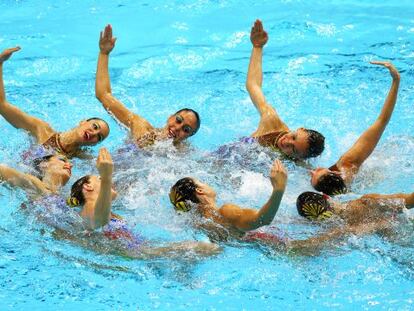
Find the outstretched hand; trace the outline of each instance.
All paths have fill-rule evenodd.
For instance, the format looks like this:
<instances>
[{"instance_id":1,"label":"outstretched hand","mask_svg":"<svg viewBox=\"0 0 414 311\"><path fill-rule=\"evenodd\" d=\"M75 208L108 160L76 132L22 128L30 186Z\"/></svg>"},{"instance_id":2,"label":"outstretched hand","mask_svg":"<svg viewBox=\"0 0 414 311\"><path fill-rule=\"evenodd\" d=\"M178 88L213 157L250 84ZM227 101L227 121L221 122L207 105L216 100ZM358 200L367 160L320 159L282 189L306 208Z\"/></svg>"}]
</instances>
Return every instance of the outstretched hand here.
<instances>
[{"instance_id":1,"label":"outstretched hand","mask_svg":"<svg viewBox=\"0 0 414 311\"><path fill-rule=\"evenodd\" d=\"M11 57L13 53L19 51L21 48L18 46L15 47L6 49L0 54L0 63L2 63L7 60Z\"/></svg>"},{"instance_id":2,"label":"outstretched hand","mask_svg":"<svg viewBox=\"0 0 414 311\"><path fill-rule=\"evenodd\" d=\"M254 47L262 48L267 42L268 41L268 37L267 33L263 28L262 22L260 20L256 20L252 28L251 29L250 39Z\"/></svg>"},{"instance_id":3,"label":"outstretched hand","mask_svg":"<svg viewBox=\"0 0 414 311\"><path fill-rule=\"evenodd\" d=\"M106 54L108 55L112 50L115 46L116 38L112 36L112 29L111 25L108 24L105 28L103 32L101 30L100 35L99 45L101 53Z\"/></svg>"},{"instance_id":4,"label":"outstretched hand","mask_svg":"<svg viewBox=\"0 0 414 311\"><path fill-rule=\"evenodd\" d=\"M112 177L113 169L113 162L110 154L106 148L100 148L96 166L98 170L101 177L102 178L110 178Z\"/></svg>"},{"instance_id":5,"label":"outstretched hand","mask_svg":"<svg viewBox=\"0 0 414 311\"><path fill-rule=\"evenodd\" d=\"M287 172L284 166L280 160L275 160L272 166L270 173L270 179L274 190L284 190L286 186L287 180Z\"/></svg>"},{"instance_id":6,"label":"outstretched hand","mask_svg":"<svg viewBox=\"0 0 414 311\"><path fill-rule=\"evenodd\" d=\"M384 66L385 67L389 69L391 75L394 80L398 80L400 79L400 75L399 72L394 66L391 62L379 61L370 61L371 64Z\"/></svg>"}]
</instances>

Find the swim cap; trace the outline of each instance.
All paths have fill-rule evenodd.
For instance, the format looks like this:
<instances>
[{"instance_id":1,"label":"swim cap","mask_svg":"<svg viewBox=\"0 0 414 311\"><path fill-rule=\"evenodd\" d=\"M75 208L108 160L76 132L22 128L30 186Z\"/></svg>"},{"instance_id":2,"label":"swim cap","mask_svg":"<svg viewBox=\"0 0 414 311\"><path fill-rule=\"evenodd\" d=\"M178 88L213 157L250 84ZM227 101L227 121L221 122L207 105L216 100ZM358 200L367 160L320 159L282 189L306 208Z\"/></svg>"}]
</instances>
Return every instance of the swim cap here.
<instances>
[{"instance_id":1,"label":"swim cap","mask_svg":"<svg viewBox=\"0 0 414 311\"><path fill-rule=\"evenodd\" d=\"M191 202L196 203L200 203L196 195L196 184L192 178L187 177L181 179L172 187L170 191L169 196L171 202L174 206L176 210L180 211L187 212L191 210L192 206Z\"/></svg>"},{"instance_id":2,"label":"swim cap","mask_svg":"<svg viewBox=\"0 0 414 311\"><path fill-rule=\"evenodd\" d=\"M322 195L318 193L312 192L303 192L297 199L296 205L299 215L300 215L310 220L323 220L329 218L333 215L332 208L326 198Z\"/></svg>"},{"instance_id":3,"label":"swim cap","mask_svg":"<svg viewBox=\"0 0 414 311\"><path fill-rule=\"evenodd\" d=\"M187 204L182 195L179 194L174 187L170 190L169 197L171 202L174 206L177 211L187 212L191 210L191 205L189 204Z\"/></svg>"},{"instance_id":4,"label":"swim cap","mask_svg":"<svg viewBox=\"0 0 414 311\"><path fill-rule=\"evenodd\" d=\"M316 190L328 195L336 195L343 194L347 192L347 188L345 182L341 176L332 172L330 172L320 177L317 183L314 187Z\"/></svg>"},{"instance_id":5,"label":"swim cap","mask_svg":"<svg viewBox=\"0 0 414 311\"><path fill-rule=\"evenodd\" d=\"M66 201L67 205L69 205L71 207L75 207L80 205L80 204L79 200L75 197L69 197L69 199L68 197Z\"/></svg>"}]
</instances>

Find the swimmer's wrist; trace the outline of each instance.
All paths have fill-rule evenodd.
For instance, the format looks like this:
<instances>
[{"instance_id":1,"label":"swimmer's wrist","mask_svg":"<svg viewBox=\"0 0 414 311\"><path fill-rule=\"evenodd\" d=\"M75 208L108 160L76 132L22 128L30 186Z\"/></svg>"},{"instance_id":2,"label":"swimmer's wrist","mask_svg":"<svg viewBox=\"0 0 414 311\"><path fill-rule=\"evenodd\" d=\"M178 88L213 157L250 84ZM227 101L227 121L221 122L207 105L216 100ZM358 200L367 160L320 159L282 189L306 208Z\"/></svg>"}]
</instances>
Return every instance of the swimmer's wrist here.
<instances>
[{"instance_id":1,"label":"swimmer's wrist","mask_svg":"<svg viewBox=\"0 0 414 311\"><path fill-rule=\"evenodd\" d=\"M286 187L286 184L282 184L284 185L277 185L273 186L273 192L284 192Z\"/></svg>"},{"instance_id":2,"label":"swimmer's wrist","mask_svg":"<svg viewBox=\"0 0 414 311\"><path fill-rule=\"evenodd\" d=\"M275 187L274 192L280 193L284 193L285 191L285 187L280 187L282 188L276 188Z\"/></svg>"}]
</instances>

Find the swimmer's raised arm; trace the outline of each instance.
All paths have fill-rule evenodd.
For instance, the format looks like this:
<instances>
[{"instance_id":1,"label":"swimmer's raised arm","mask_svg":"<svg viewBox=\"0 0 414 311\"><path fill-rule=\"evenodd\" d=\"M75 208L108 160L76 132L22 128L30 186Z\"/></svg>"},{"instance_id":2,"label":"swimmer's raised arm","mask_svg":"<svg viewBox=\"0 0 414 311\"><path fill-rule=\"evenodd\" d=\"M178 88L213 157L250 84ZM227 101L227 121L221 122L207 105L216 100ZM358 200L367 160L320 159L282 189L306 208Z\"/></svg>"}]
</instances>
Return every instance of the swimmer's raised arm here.
<instances>
[{"instance_id":1,"label":"swimmer's raised arm","mask_svg":"<svg viewBox=\"0 0 414 311\"><path fill-rule=\"evenodd\" d=\"M153 129L151 125L148 121L131 111L120 101L112 95L109 73L108 66L109 68L109 55L115 45L116 38L112 36L112 28L110 24L105 27L103 34L101 31L99 43L100 52L98 58L95 89L95 94L98 100L102 103L103 107L122 123L131 130L133 136L140 136Z\"/></svg>"},{"instance_id":2,"label":"swimmer's raised arm","mask_svg":"<svg viewBox=\"0 0 414 311\"><path fill-rule=\"evenodd\" d=\"M388 94L386 98L381 112L374 123L364 132L350 149L343 155L342 155L337 164L338 166L351 166L358 169L362 164L374 150L392 115L396 103L400 79L400 75L397 69L390 62L372 61L371 64L380 65L388 68L393 80Z\"/></svg>"},{"instance_id":3,"label":"swimmer's raised arm","mask_svg":"<svg viewBox=\"0 0 414 311\"><path fill-rule=\"evenodd\" d=\"M254 104L260 115L260 120L258 128L253 134L252 136L258 136L266 134L272 131L285 131L289 130L287 126L280 118L273 107L267 103L262 88L262 82L263 78L262 67L262 55L263 47L267 42L268 36L260 20L256 20L252 28L250 37L253 47L248 70L246 85L247 90Z\"/></svg>"},{"instance_id":4,"label":"swimmer's raised arm","mask_svg":"<svg viewBox=\"0 0 414 311\"><path fill-rule=\"evenodd\" d=\"M229 204L223 205L219 210L220 214L233 225L239 229L245 231L254 230L263 226L268 225L272 222L278 210L284 193L287 181L287 173L282 163L278 160L276 160L271 168L270 177L273 189L271 196L264 206L260 210L248 209L243 209L235 205Z\"/></svg>"},{"instance_id":5,"label":"swimmer's raised arm","mask_svg":"<svg viewBox=\"0 0 414 311\"><path fill-rule=\"evenodd\" d=\"M99 192L97 195L96 200L91 201L90 203L85 203L84 207L80 214L87 221L92 230L101 227L105 225L109 222L111 213L112 201L112 182L113 164L112 159L110 154L106 148L101 148L98 156L96 165L99 172L100 178L100 185ZM92 184L91 184L91 187L97 186Z\"/></svg>"},{"instance_id":6,"label":"swimmer's raised arm","mask_svg":"<svg viewBox=\"0 0 414 311\"><path fill-rule=\"evenodd\" d=\"M23 173L12 168L8 167L4 165L0 165L0 181L3 181L13 186L21 188L27 191L34 191L39 194L46 194L50 192L45 186L43 182L36 177L32 175Z\"/></svg>"},{"instance_id":7,"label":"swimmer's raised arm","mask_svg":"<svg viewBox=\"0 0 414 311\"><path fill-rule=\"evenodd\" d=\"M20 50L20 47L15 47L4 50L0 55L0 114L12 125L17 128L21 128L30 132L34 136L35 136L38 142L42 142L49 138L54 132L49 124L37 118L33 117L22 111L18 108L9 103L6 98L4 85L3 78L3 63L9 59L12 55L14 53Z\"/></svg>"}]
</instances>

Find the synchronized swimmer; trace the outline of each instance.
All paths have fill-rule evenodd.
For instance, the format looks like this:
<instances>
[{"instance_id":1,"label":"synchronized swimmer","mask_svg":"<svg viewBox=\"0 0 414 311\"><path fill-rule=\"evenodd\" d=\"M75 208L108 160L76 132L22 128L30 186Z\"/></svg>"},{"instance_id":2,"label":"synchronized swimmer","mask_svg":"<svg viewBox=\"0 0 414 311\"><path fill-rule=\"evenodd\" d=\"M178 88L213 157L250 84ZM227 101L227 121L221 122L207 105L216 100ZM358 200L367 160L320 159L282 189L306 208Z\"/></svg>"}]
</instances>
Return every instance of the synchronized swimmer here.
<instances>
[{"instance_id":1,"label":"synchronized swimmer","mask_svg":"<svg viewBox=\"0 0 414 311\"><path fill-rule=\"evenodd\" d=\"M214 255L220 252L220 247L213 243L222 243L231 240L266 244L275 247L294 250L316 249L350 234L366 235L394 229L394 215L414 207L414 194L367 194L358 199L342 203L336 202L328 196L346 192L362 164L374 150L391 118L397 99L400 77L398 70L390 62L372 61L371 64L387 67L391 75L392 84L380 114L376 120L340 158L330 169L318 168L312 171L311 185L321 193L309 192L302 193L297 200L298 214L315 222L336 217L341 219L343 224L305 240L288 239L276 233L266 234L256 229L272 224L281 204L288 180L288 172L280 160L275 160L270 170L271 195L260 209L244 208L230 202L217 207L215 191L208 185L192 177L181 178L170 190L169 199L178 212L192 212L195 227L203 230L212 242L187 241L158 245L134 232L122 217L112 212L112 201L117 195L112 183L114 165L110 153L104 148L100 148L96 163L99 176L87 175L77 180L72 186L69 199L65 200L61 189L70 179L73 166L68 158L82 156L82 147L95 145L102 142L109 134L109 127L106 121L99 118L91 118L82 121L73 129L63 132L57 132L46 122L25 113L7 101L3 81L3 65L20 47L5 49L0 55L0 114L14 127L24 129L32 135L43 152L31 158L34 174L25 173L5 165L0 165L0 180L12 186L26 190L30 203L24 205L29 211L33 205L43 206L44 210L38 218L55 229L56 238L69 240L97 251L143 259L165 257L182 257L194 255L201 257ZM318 156L324 151L325 137L317 131L303 128L292 131L281 119L274 108L266 100L262 90L263 75L262 68L262 54L269 37L260 20L256 20L251 30L250 39L253 46L247 73L246 88L255 107L261 116L257 129L246 141L253 141L277 151L294 160L302 160ZM106 110L129 129L133 145L139 148L145 148L157 141L169 140L175 145L197 133L200 127L200 117L195 110L188 108L180 109L168 118L164 128L156 128L141 116L131 111L112 94L109 72L109 55L115 46L116 40L112 33L112 25L107 25L99 38L99 50L95 89L96 96ZM76 215L80 219L75 230L64 230L48 216L56 211L61 215Z\"/></svg>"},{"instance_id":2,"label":"synchronized swimmer","mask_svg":"<svg viewBox=\"0 0 414 311\"><path fill-rule=\"evenodd\" d=\"M68 157L78 156L83 146L93 146L103 141L109 134L109 127L106 121L95 117L83 120L74 128L68 131L58 133L46 122L38 118L29 115L9 103L6 99L3 80L3 63L9 59L14 53L20 50L20 46L4 50L0 55L0 114L12 125L16 128L20 128L25 130L31 134L41 146Z\"/></svg>"},{"instance_id":3,"label":"synchronized swimmer","mask_svg":"<svg viewBox=\"0 0 414 311\"><path fill-rule=\"evenodd\" d=\"M99 46L100 50L98 60L95 91L97 99L101 102L104 108L130 130L131 137L135 145L141 148L150 145L159 140L173 139L174 143L178 143L197 133L200 127L200 118L197 112L188 108L181 109L169 117L164 128L158 129L152 126L146 119L135 113L127 109L123 103L113 96L111 89L110 79L108 69L109 55L115 46L116 39L112 35L112 26L108 24L100 35Z\"/></svg>"}]
</instances>

